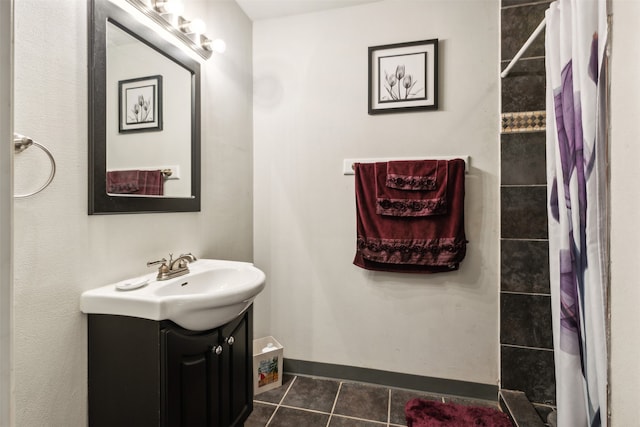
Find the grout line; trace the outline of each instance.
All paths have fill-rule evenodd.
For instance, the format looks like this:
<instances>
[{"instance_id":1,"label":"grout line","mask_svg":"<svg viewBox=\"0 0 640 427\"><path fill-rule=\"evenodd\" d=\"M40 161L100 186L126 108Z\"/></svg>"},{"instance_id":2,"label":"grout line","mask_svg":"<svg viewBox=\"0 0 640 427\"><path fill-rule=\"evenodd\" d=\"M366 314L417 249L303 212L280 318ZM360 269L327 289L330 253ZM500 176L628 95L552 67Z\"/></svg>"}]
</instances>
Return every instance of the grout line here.
<instances>
[{"instance_id":1,"label":"grout line","mask_svg":"<svg viewBox=\"0 0 640 427\"><path fill-rule=\"evenodd\" d=\"M288 393L291 389L297 378L297 376L294 376L292 380L287 389L278 403L278 405L281 405Z\"/></svg>"},{"instance_id":2,"label":"grout line","mask_svg":"<svg viewBox=\"0 0 640 427\"><path fill-rule=\"evenodd\" d=\"M516 348L529 350L546 351L552 352L555 350L552 348L545 348L529 346L525 346L512 344L501 343L500 345L506 347Z\"/></svg>"},{"instance_id":3,"label":"grout line","mask_svg":"<svg viewBox=\"0 0 640 427\"><path fill-rule=\"evenodd\" d=\"M279 408L279 405L278 405L271 415L269 419L267 421L265 425L265 427L269 426L269 425L275 416Z\"/></svg>"},{"instance_id":4,"label":"grout line","mask_svg":"<svg viewBox=\"0 0 640 427\"><path fill-rule=\"evenodd\" d=\"M535 60L543 59L546 57L544 56L533 56L529 57L522 57L518 60L520 61ZM511 59L501 59L500 62L502 66L502 63L506 63L506 64L510 63L513 58L509 58Z\"/></svg>"},{"instance_id":5,"label":"grout line","mask_svg":"<svg viewBox=\"0 0 640 427\"><path fill-rule=\"evenodd\" d=\"M278 407L290 409L314 413L318 414L331 415L330 413L323 411L293 406L287 405L281 405Z\"/></svg>"},{"instance_id":6,"label":"grout line","mask_svg":"<svg viewBox=\"0 0 640 427\"><path fill-rule=\"evenodd\" d=\"M346 415L336 414L337 417L356 421L360 421L365 422L369 424L378 424L382 426L386 426L389 424L387 423L382 421L378 421L374 420L355 417Z\"/></svg>"},{"instance_id":7,"label":"grout line","mask_svg":"<svg viewBox=\"0 0 640 427\"><path fill-rule=\"evenodd\" d=\"M523 241L542 242L547 242L549 241L548 237L547 239L535 238L515 238L501 237L500 240L509 241Z\"/></svg>"},{"instance_id":8,"label":"grout line","mask_svg":"<svg viewBox=\"0 0 640 427\"><path fill-rule=\"evenodd\" d=\"M390 420L391 414L391 408L392 392L390 387L388 390L388 402L387 421L387 426L389 427L391 422L391 418Z\"/></svg>"},{"instance_id":9,"label":"grout line","mask_svg":"<svg viewBox=\"0 0 640 427\"><path fill-rule=\"evenodd\" d=\"M527 292L509 291L501 290L500 293L515 295L537 296L551 297L550 296L552 295L549 293L543 293Z\"/></svg>"},{"instance_id":10,"label":"grout line","mask_svg":"<svg viewBox=\"0 0 640 427\"><path fill-rule=\"evenodd\" d=\"M269 426L271 422L275 416L277 412L288 393L295 382L298 376L294 376L286 391L285 392L279 402L276 406L276 408L270 417L265 425L265 427Z\"/></svg>"},{"instance_id":11,"label":"grout line","mask_svg":"<svg viewBox=\"0 0 640 427\"><path fill-rule=\"evenodd\" d=\"M330 423L334 413L335 408L337 404L338 398L340 394L341 389L343 384L342 380L339 384L338 390L337 390L331 410L329 416L326 427L329 427Z\"/></svg>"},{"instance_id":12,"label":"grout line","mask_svg":"<svg viewBox=\"0 0 640 427\"><path fill-rule=\"evenodd\" d=\"M280 406L276 403L264 401L262 401L258 399L254 399L254 402L262 405L271 406Z\"/></svg>"},{"instance_id":13,"label":"grout line","mask_svg":"<svg viewBox=\"0 0 640 427\"><path fill-rule=\"evenodd\" d=\"M500 187L512 188L515 187L522 187L526 188L531 187L547 187L549 186L545 183L546 184L501 184Z\"/></svg>"}]
</instances>

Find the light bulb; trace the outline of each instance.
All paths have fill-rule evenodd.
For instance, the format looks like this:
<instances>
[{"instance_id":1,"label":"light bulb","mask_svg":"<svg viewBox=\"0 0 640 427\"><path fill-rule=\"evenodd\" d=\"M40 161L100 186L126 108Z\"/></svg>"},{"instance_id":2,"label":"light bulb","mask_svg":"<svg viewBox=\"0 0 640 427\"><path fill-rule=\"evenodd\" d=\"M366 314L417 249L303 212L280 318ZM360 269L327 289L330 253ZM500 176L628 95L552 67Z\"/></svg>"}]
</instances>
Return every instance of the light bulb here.
<instances>
[{"instance_id":1,"label":"light bulb","mask_svg":"<svg viewBox=\"0 0 640 427\"><path fill-rule=\"evenodd\" d=\"M206 30L206 25L204 21L200 19L195 19L191 21L190 29L191 27L192 32L200 34L203 34Z\"/></svg>"},{"instance_id":2,"label":"light bulb","mask_svg":"<svg viewBox=\"0 0 640 427\"><path fill-rule=\"evenodd\" d=\"M217 53L224 53L226 49L226 44L223 39L219 39L211 40L203 36L202 35L201 42L201 46L205 49L209 51L213 51Z\"/></svg>"},{"instance_id":3,"label":"light bulb","mask_svg":"<svg viewBox=\"0 0 640 427\"><path fill-rule=\"evenodd\" d=\"M181 30L186 33L194 33L201 34L205 32L206 28L206 24L200 19L194 19L194 20L183 23L180 27Z\"/></svg>"},{"instance_id":4,"label":"light bulb","mask_svg":"<svg viewBox=\"0 0 640 427\"><path fill-rule=\"evenodd\" d=\"M226 50L226 44L224 40L220 39L215 39L212 43L212 48L215 52L220 53L224 53Z\"/></svg>"},{"instance_id":5,"label":"light bulb","mask_svg":"<svg viewBox=\"0 0 640 427\"><path fill-rule=\"evenodd\" d=\"M181 0L168 0L164 1L156 1L155 5L157 10L161 13L166 13L175 15L179 15L183 13L184 9L184 5Z\"/></svg>"}]
</instances>

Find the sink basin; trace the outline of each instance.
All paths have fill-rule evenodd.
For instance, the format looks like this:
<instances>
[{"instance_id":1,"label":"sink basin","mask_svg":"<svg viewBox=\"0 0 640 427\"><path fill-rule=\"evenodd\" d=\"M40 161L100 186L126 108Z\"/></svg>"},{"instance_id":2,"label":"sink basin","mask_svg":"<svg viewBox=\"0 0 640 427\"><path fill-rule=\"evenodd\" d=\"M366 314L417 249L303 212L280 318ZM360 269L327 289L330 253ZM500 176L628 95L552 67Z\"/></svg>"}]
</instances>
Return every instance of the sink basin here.
<instances>
[{"instance_id":1,"label":"sink basin","mask_svg":"<svg viewBox=\"0 0 640 427\"><path fill-rule=\"evenodd\" d=\"M200 259L188 265L191 273L168 280L156 281L156 272L83 292L81 299L81 311L88 314L105 314L129 316L153 320L170 320L188 330L201 331L215 328L232 320L244 311L265 286L265 274L251 263L208 259ZM149 281L146 285L136 288L135 285Z\"/></svg>"}]
</instances>

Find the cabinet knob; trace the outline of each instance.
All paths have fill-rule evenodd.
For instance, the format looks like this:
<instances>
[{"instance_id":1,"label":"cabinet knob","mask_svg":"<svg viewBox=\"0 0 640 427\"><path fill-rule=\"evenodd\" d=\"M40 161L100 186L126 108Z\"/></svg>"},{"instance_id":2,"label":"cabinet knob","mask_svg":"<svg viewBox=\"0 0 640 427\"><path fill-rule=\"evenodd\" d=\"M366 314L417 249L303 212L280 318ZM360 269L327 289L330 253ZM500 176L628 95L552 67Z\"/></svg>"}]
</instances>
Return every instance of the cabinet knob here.
<instances>
[{"instance_id":1,"label":"cabinet knob","mask_svg":"<svg viewBox=\"0 0 640 427\"><path fill-rule=\"evenodd\" d=\"M211 351L217 355L220 355L223 351L223 349L221 345L217 345L219 346L212 347Z\"/></svg>"},{"instance_id":2,"label":"cabinet knob","mask_svg":"<svg viewBox=\"0 0 640 427\"><path fill-rule=\"evenodd\" d=\"M231 337L226 338L226 340L225 340L227 344L231 346L232 345L234 344L235 340L233 336L229 336Z\"/></svg>"}]
</instances>

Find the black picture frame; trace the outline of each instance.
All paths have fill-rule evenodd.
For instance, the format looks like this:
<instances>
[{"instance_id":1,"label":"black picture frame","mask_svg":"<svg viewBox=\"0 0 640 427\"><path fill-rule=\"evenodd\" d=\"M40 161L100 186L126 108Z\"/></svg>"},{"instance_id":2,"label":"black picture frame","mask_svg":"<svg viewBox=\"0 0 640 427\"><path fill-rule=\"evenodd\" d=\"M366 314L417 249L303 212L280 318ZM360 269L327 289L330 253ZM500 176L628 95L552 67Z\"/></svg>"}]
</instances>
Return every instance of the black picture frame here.
<instances>
[{"instance_id":1,"label":"black picture frame","mask_svg":"<svg viewBox=\"0 0 640 427\"><path fill-rule=\"evenodd\" d=\"M438 110L438 39L426 40L368 47L368 111L369 115L416 111L433 110Z\"/></svg>"},{"instance_id":2,"label":"black picture frame","mask_svg":"<svg viewBox=\"0 0 640 427\"><path fill-rule=\"evenodd\" d=\"M162 75L154 75L152 76L142 77L118 81L119 130L120 133L158 131L162 130Z\"/></svg>"}]
</instances>

